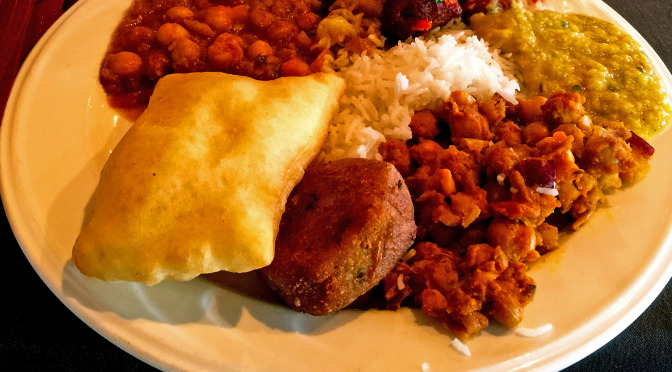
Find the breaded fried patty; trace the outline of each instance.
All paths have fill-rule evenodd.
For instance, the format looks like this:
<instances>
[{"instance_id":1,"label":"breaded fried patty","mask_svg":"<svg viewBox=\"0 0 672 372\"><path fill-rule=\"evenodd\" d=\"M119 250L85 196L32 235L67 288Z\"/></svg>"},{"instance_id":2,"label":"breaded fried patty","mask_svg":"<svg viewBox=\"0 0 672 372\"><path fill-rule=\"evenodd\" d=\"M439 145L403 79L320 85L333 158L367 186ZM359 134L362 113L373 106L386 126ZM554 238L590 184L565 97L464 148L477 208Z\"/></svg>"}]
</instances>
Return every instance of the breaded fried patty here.
<instances>
[{"instance_id":1,"label":"breaded fried patty","mask_svg":"<svg viewBox=\"0 0 672 372\"><path fill-rule=\"evenodd\" d=\"M391 270L413 242L416 232L413 208L409 192L400 174L390 163L364 159L342 159L331 163L313 165L308 168L302 180L289 197L276 240L274 261L260 271L270 285L295 310L317 315L325 315L347 306L376 285Z\"/></svg>"}]
</instances>

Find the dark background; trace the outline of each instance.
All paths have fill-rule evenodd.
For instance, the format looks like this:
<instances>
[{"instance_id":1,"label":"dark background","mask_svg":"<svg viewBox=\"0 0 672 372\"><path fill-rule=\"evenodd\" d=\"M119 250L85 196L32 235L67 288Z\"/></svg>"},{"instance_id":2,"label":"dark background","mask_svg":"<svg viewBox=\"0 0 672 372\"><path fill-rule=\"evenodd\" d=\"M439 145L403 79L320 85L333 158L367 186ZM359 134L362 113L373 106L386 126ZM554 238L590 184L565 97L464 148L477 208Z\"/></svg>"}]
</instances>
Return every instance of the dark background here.
<instances>
[{"instance_id":1,"label":"dark background","mask_svg":"<svg viewBox=\"0 0 672 372\"><path fill-rule=\"evenodd\" d=\"M115 346L93 331L68 310L50 291L31 267L14 238L5 215L1 214L0 227L3 234L0 263L2 298L0 302L0 370L5 371L149 371L153 369ZM672 370L672 284L668 283L667 287L650 307L630 326L612 341L588 357L567 369L567 371L655 371ZM32 44L60 13L75 1L52 0L35 1L32 7L24 5L32 0L0 0L0 76L2 80L0 99L8 89L19 65ZM668 68L672 67L672 0L604 0L639 31L658 53ZM12 19L9 10L13 10L15 16L22 6L30 11L25 19ZM13 49L6 46L12 43L12 37L16 38ZM16 40L27 40L23 45Z\"/></svg>"}]
</instances>

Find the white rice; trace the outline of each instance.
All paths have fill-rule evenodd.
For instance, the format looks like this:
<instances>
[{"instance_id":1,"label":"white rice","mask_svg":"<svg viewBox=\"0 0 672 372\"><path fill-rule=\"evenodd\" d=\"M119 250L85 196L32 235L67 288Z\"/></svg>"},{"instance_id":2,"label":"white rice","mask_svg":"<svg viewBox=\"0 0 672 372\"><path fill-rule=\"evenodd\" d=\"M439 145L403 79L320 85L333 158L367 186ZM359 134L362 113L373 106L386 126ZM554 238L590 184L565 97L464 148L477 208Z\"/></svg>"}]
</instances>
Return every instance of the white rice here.
<instances>
[{"instance_id":1,"label":"white rice","mask_svg":"<svg viewBox=\"0 0 672 372\"><path fill-rule=\"evenodd\" d=\"M541 187L537 187L536 190L537 193L544 194L553 196L557 196L559 195L559 191L557 189L553 188Z\"/></svg>"},{"instance_id":2,"label":"white rice","mask_svg":"<svg viewBox=\"0 0 672 372\"><path fill-rule=\"evenodd\" d=\"M472 356L469 348L465 343L461 342L458 338L454 338L451 343L451 346L457 350L457 351L466 356L468 357Z\"/></svg>"},{"instance_id":3,"label":"white rice","mask_svg":"<svg viewBox=\"0 0 672 372\"><path fill-rule=\"evenodd\" d=\"M515 333L522 336L527 337L537 337L547 333L551 331L553 327L552 328L552 324L545 324L545 325L535 328L526 328L520 327L516 328Z\"/></svg>"},{"instance_id":4,"label":"white rice","mask_svg":"<svg viewBox=\"0 0 672 372\"><path fill-rule=\"evenodd\" d=\"M412 136L409 124L413 113L418 110L435 107L447 98L453 90L463 90L479 98L489 98L496 92L513 103L519 86L511 73L511 65L498 55L497 51L489 50L486 43L477 37L461 23L452 23L440 30L436 29L424 40L417 38L411 42L400 43L386 51L379 51L371 56L339 54L332 63L336 72L346 80L347 88L341 100L339 110L332 120L328 138L321 155L321 160L328 161L347 157L376 158L378 147L387 138L406 140Z\"/></svg>"}]
</instances>

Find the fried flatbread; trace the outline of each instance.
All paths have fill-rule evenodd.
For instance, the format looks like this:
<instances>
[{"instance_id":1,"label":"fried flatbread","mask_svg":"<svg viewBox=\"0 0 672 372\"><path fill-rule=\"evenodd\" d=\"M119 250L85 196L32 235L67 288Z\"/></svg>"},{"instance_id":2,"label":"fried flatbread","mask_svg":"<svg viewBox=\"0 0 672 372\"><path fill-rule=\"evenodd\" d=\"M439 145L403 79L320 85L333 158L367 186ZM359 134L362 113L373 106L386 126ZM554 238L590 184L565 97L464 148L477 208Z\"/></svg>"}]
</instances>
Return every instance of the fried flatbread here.
<instances>
[{"instance_id":1,"label":"fried flatbread","mask_svg":"<svg viewBox=\"0 0 672 372\"><path fill-rule=\"evenodd\" d=\"M245 272L268 265L273 259L275 238L288 195L301 178L307 166L319 152L327 133L327 126L344 88L343 79L332 75L320 74L263 81L220 73L170 74L159 81L147 109L133 125L112 152L101 173L100 181L92 200L92 209L73 248L73 262L83 274L105 280L139 281L152 285L165 279L188 280L201 274L218 271Z\"/></svg>"}]
</instances>

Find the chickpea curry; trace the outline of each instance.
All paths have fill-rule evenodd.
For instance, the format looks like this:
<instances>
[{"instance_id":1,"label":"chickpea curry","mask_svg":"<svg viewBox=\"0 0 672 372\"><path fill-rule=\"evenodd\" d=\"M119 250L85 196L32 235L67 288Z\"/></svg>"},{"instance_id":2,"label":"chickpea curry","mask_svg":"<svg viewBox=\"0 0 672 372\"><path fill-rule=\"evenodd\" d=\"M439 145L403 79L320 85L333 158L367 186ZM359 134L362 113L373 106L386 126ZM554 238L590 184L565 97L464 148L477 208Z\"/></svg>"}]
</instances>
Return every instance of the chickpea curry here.
<instances>
[{"instance_id":1,"label":"chickpea curry","mask_svg":"<svg viewBox=\"0 0 672 372\"><path fill-rule=\"evenodd\" d=\"M536 288L534 280L526 274L527 264L558 247L559 230L576 230L587 221L609 192L640 179L649 171L648 159L653 155L653 148L619 122L593 123L583 106L585 99L577 93L555 92L547 99L540 96L511 105L498 96L479 102L463 91L455 91L443 106L433 111L417 111L412 121L413 139L408 141L388 140L380 148L383 159L394 164L404 177L416 209L417 238L408 260L398 264L383 282L389 308L398 308L403 302L419 305L429 315L438 319L459 337L466 339L486 327L492 319L507 327L516 327L522 319L524 306L532 300Z\"/></svg>"},{"instance_id":2,"label":"chickpea curry","mask_svg":"<svg viewBox=\"0 0 672 372\"><path fill-rule=\"evenodd\" d=\"M100 79L113 107L127 111L130 117L137 117L145 108L157 80L168 74L205 71L220 71L252 77L261 80L270 80L282 76L303 76L321 70L322 51L313 47L316 43L316 29L321 17L322 4L316 0L239 1L235 0L214 3L208 0L136 0L118 27L101 67Z\"/></svg>"}]
</instances>

